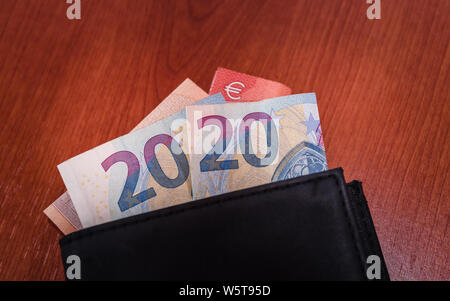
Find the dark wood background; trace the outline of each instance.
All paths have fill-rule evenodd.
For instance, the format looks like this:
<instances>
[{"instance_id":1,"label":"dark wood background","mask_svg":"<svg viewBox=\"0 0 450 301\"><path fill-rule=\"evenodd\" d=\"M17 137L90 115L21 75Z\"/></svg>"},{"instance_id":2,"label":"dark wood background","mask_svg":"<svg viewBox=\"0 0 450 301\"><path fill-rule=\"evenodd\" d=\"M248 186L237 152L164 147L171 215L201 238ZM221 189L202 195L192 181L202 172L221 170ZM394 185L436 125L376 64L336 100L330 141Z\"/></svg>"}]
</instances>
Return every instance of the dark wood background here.
<instances>
[{"instance_id":1,"label":"dark wood background","mask_svg":"<svg viewBox=\"0 0 450 301\"><path fill-rule=\"evenodd\" d=\"M82 0L82 20L72 21L67 20L65 0L0 0L0 280L60 280L64 278L58 242L62 235L41 212L66 189L55 166L73 156L128 132L185 78L189 77L207 91L216 68L220 66L282 82L293 88L294 92L317 92L329 168L343 166L347 180L362 180L391 277L396 280L450 280L449 184L450 18L450 0L382 0L382 19L370 21L366 18L366 0L309 0L299 1L277 0L159 1L137 0Z\"/></svg>"}]
</instances>

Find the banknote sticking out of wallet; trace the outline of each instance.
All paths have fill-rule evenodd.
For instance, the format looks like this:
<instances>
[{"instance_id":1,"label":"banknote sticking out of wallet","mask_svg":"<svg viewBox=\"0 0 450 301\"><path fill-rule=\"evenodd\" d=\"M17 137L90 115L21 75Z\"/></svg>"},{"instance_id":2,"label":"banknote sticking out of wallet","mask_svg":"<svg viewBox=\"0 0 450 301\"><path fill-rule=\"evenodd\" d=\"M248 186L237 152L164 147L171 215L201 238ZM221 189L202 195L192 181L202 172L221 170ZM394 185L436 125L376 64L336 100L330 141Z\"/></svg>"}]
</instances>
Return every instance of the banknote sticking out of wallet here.
<instances>
[{"instance_id":1,"label":"banknote sticking out of wallet","mask_svg":"<svg viewBox=\"0 0 450 301\"><path fill-rule=\"evenodd\" d=\"M60 241L62 257L66 270L71 268L71 258L78 258L83 266L81 280L125 279L180 280L385 280L389 277L360 182L345 183L342 169L328 170L316 93L293 94L290 88L280 83L226 69L218 68L208 94L188 78L129 133L105 143L61 163L57 167L68 190L44 211L66 236Z\"/></svg>"}]
</instances>

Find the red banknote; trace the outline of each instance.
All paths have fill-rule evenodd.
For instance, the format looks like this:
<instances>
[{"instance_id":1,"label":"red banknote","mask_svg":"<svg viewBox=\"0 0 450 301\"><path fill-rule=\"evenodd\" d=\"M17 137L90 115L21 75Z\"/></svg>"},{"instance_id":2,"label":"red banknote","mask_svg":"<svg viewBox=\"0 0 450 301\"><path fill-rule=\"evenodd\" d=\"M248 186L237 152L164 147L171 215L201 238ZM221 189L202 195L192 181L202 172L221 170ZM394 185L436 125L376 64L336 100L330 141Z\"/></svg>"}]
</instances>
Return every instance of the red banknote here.
<instances>
[{"instance_id":1,"label":"red banknote","mask_svg":"<svg viewBox=\"0 0 450 301\"><path fill-rule=\"evenodd\" d=\"M213 79L209 93L211 95L221 92L227 101L233 101L244 102L259 101L265 99L282 96L290 95L292 91L289 87L277 82L241 73L223 68L218 68Z\"/></svg>"}]
</instances>

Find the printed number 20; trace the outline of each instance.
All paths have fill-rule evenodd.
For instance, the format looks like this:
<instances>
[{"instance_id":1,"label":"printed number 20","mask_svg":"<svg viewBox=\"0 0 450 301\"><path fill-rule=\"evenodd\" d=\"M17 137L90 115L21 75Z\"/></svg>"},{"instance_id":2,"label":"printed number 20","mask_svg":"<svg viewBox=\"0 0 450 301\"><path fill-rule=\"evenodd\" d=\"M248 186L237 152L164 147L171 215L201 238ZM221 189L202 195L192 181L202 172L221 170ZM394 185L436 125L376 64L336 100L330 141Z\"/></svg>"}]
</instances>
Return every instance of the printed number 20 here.
<instances>
[{"instance_id":1,"label":"printed number 20","mask_svg":"<svg viewBox=\"0 0 450 301\"><path fill-rule=\"evenodd\" d=\"M278 150L278 137L275 124L269 114L262 112L256 112L248 114L243 118L239 128L240 139L240 145L244 159L249 164L255 167L264 167L270 165L276 158ZM211 115L202 118L197 121L197 126L200 129L208 125L216 125L221 131L221 136L218 141L210 151L200 162L200 172L206 172L220 170L238 169L239 165L238 160L218 160L225 150L232 137L233 133L232 125L228 119L222 116L216 115ZM267 152L265 158L258 158L252 148L250 137L250 129L253 122L260 121L265 125L267 148Z\"/></svg>"},{"instance_id":2,"label":"printed number 20","mask_svg":"<svg viewBox=\"0 0 450 301\"><path fill-rule=\"evenodd\" d=\"M148 140L144 147L144 158L148 169L155 181L160 185L167 188L174 188L183 184L187 179L189 172L189 167L187 159L179 144L170 136L165 134L161 134L153 137ZM123 162L127 165L128 171L127 178L118 203L121 212L125 211L156 196L155 190L150 188L135 195L134 192L139 178L140 168L139 160L132 152L126 151L120 151L112 155L102 162L102 167L107 172L111 166L119 162ZM163 144L169 149L175 161L178 168L178 176L173 179L168 178L163 171L156 157L155 149L158 144Z\"/></svg>"}]
</instances>

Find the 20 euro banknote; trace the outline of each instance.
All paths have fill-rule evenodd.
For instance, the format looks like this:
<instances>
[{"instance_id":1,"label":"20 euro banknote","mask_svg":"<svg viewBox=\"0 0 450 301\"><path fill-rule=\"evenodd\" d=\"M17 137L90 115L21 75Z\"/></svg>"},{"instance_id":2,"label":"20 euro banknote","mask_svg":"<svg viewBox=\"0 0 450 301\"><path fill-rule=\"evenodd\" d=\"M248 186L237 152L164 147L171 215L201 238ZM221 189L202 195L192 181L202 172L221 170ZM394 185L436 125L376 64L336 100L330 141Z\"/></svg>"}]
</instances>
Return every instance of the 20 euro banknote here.
<instances>
[{"instance_id":1,"label":"20 euro banknote","mask_svg":"<svg viewBox=\"0 0 450 301\"><path fill-rule=\"evenodd\" d=\"M149 114L131 131L134 131L140 129L180 111L186 106L206 98L209 95L205 92L192 81L190 79L186 79ZM81 223L72 201L67 191L66 191L48 207L43 211L55 224L62 232L66 235L77 230L82 229Z\"/></svg>"},{"instance_id":2,"label":"20 euro banknote","mask_svg":"<svg viewBox=\"0 0 450 301\"><path fill-rule=\"evenodd\" d=\"M315 93L293 95L269 99L258 102L192 106L186 107L187 130L190 155L190 162L193 198L198 199L227 192L326 170L327 164L323 144L319 115Z\"/></svg>"},{"instance_id":3,"label":"20 euro banknote","mask_svg":"<svg viewBox=\"0 0 450 301\"><path fill-rule=\"evenodd\" d=\"M166 207L192 200L192 194L189 176L189 159L184 138L186 125L185 110L179 112L153 124L99 146L60 164L58 168L84 228L117 219ZM220 94L216 94L199 101L199 105L206 104L225 103L224 97Z\"/></svg>"}]
</instances>

